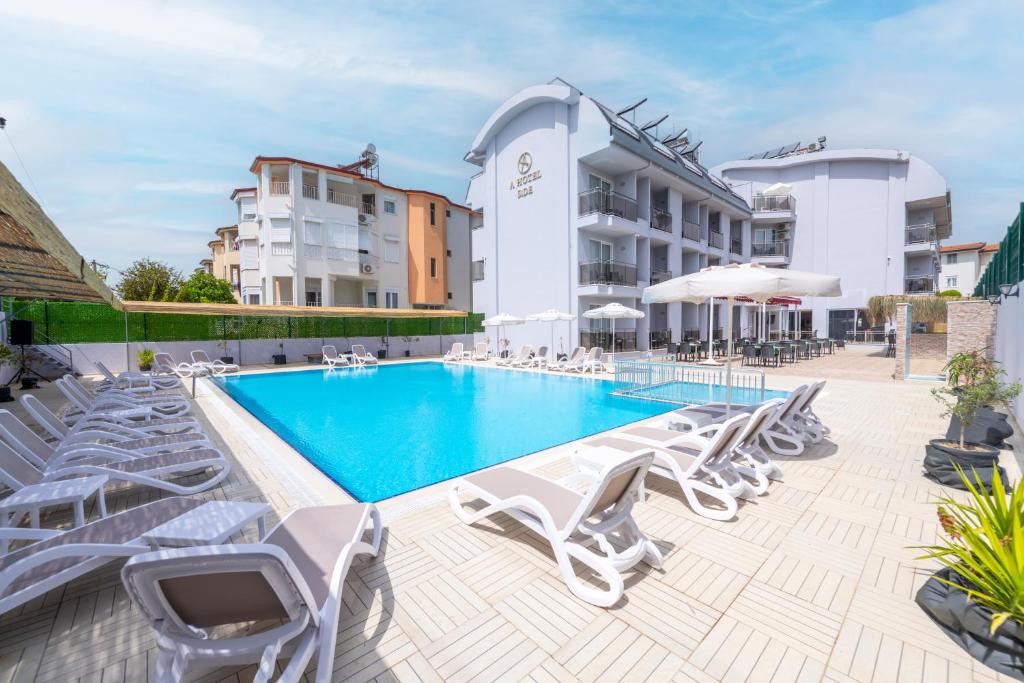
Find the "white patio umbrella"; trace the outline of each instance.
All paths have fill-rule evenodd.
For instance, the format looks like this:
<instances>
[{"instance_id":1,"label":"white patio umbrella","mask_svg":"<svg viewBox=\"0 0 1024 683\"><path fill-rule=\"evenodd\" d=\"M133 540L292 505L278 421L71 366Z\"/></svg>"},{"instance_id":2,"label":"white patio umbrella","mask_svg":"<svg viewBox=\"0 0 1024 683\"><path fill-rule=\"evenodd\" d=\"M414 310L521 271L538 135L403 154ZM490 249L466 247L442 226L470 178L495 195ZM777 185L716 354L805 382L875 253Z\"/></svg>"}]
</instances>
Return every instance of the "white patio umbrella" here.
<instances>
[{"instance_id":1,"label":"white patio umbrella","mask_svg":"<svg viewBox=\"0 0 1024 683\"><path fill-rule=\"evenodd\" d=\"M612 346L611 353L615 353L614 342L615 319L640 319L645 317L645 314L641 311L627 307L617 302L613 302L604 306L584 312L583 317L590 319L609 319L611 322L611 332Z\"/></svg>"},{"instance_id":2,"label":"white patio umbrella","mask_svg":"<svg viewBox=\"0 0 1024 683\"><path fill-rule=\"evenodd\" d=\"M506 313L501 313L483 320L481 324L486 327L498 327L502 328L499 332L499 336L503 338L503 327L511 325L518 325L525 324L526 320ZM498 349L499 355L501 351L500 348ZM500 347L500 338L499 339L499 347Z\"/></svg>"},{"instance_id":3,"label":"white patio umbrella","mask_svg":"<svg viewBox=\"0 0 1024 683\"><path fill-rule=\"evenodd\" d=\"M551 331L551 343L550 352L555 354L554 343L554 322L571 321L576 319L576 315L562 312L555 309L548 309L543 312L526 316L526 320L544 322L550 323Z\"/></svg>"},{"instance_id":4,"label":"white patio umbrella","mask_svg":"<svg viewBox=\"0 0 1024 683\"><path fill-rule=\"evenodd\" d=\"M809 296L836 297L842 295L840 280L837 276L833 276L779 268L769 268L759 264L746 263L709 267L695 273L676 278L645 288L642 297L643 304L681 302L700 303L712 297L727 298L727 325L726 404L731 406L732 342L733 307L736 297L745 297L761 303L775 296L789 296L798 297Z\"/></svg>"}]
</instances>

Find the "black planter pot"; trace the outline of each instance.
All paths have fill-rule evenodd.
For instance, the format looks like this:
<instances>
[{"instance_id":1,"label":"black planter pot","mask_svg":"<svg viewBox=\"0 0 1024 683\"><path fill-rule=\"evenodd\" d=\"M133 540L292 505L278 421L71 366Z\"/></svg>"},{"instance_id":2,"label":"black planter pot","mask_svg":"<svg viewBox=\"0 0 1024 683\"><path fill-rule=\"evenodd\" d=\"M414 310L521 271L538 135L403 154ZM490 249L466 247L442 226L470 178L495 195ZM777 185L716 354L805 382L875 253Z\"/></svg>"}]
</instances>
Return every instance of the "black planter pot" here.
<instances>
[{"instance_id":1,"label":"black planter pot","mask_svg":"<svg viewBox=\"0 0 1024 683\"><path fill-rule=\"evenodd\" d=\"M946 443L946 439L934 439L925 448L924 468L928 477L943 485L965 490L954 465L958 466L974 481L974 471L987 489L991 484L994 471L998 470L1001 478L1006 481L1006 472L998 466L999 449L988 445L975 443L969 445L985 450L981 451L974 450L970 451L962 450L955 443Z\"/></svg>"},{"instance_id":2,"label":"black planter pot","mask_svg":"<svg viewBox=\"0 0 1024 683\"><path fill-rule=\"evenodd\" d=\"M962 589L948 585L938 579L944 579L960 586L964 585L962 578L947 568L943 568L924 583L915 598L916 602L943 631L974 658L994 670L1024 682L1024 627L1012 620L1005 621L994 633L990 633L991 611L971 601Z\"/></svg>"},{"instance_id":3,"label":"black planter pot","mask_svg":"<svg viewBox=\"0 0 1024 683\"><path fill-rule=\"evenodd\" d=\"M229 364L233 364L234 363L233 358L232 356L221 356L220 359L223 363Z\"/></svg>"},{"instance_id":4,"label":"black planter pot","mask_svg":"<svg viewBox=\"0 0 1024 683\"><path fill-rule=\"evenodd\" d=\"M22 390L29 390L37 388L38 381L36 377L22 377L20 381Z\"/></svg>"},{"instance_id":5,"label":"black planter pot","mask_svg":"<svg viewBox=\"0 0 1024 683\"><path fill-rule=\"evenodd\" d=\"M286 358L285 354L276 354L272 356L275 365L282 365L286 364Z\"/></svg>"},{"instance_id":6,"label":"black planter pot","mask_svg":"<svg viewBox=\"0 0 1024 683\"><path fill-rule=\"evenodd\" d=\"M11 391L11 387L4 385L6 386L0 386L0 402L9 402L14 400Z\"/></svg>"},{"instance_id":7,"label":"black planter pot","mask_svg":"<svg viewBox=\"0 0 1024 683\"><path fill-rule=\"evenodd\" d=\"M965 430L965 440L982 443L997 447L1005 447L1004 441L1012 436L1014 431L1005 415L988 408L982 408ZM959 439L961 420L955 415L951 417L949 428L946 433L948 439Z\"/></svg>"},{"instance_id":8,"label":"black planter pot","mask_svg":"<svg viewBox=\"0 0 1024 683\"><path fill-rule=\"evenodd\" d=\"M377 358L380 359L385 359L387 356L387 350L383 349L379 349L377 353Z\"/></svg>"},{"instance_id":9,"label":"black planter pot","mask_svg":"<svg viewBox=\"0 0 1024 683\"><path fill-rule=\"evenodd\" d=\"M404 352L404 356L408 358L409 357L411 357L411 351L409 350L405 350Z\"/></svg>"},{"instance_id":10,"label":"black planter pot","mask_svg":"<svg viewBox=\"0 0 1024 683\"><path fill-rule=\"evenodd\" d=\"M151 370L152 369L152 365L147 363L148 364L140 364L139 366L139 370L143 372L147 372Z\"/></svg>"}]
</instances>

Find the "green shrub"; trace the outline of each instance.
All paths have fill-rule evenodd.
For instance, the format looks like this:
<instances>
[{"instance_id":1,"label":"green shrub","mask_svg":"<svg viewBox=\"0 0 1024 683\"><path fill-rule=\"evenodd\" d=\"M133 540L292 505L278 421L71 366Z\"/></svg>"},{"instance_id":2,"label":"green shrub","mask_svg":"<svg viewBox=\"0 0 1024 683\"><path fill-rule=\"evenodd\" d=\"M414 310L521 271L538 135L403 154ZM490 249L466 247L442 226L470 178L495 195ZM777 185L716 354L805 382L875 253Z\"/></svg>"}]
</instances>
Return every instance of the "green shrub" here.
<instances>
[{"instance_id":1,"label":"green shrub","mask_svg":"<svg viewBox=\"0 0 1024 683\"><path fill-rule=\"evenodd\" d=\"M938 293L938 296L942 297L959 298L963 296L959 290L953 289L948 289Z\"/></svg>"},{"instance_id":2,"label":"green shrub","mask_svg":"<svg viewBox=\"0 0 1024 683\"><path fill-rule=\"evenodd\" d=\"M916 559L936 559L962 579L965 585L937 578L953 588L965 590L973 601L993 612L990 624L992 633L1009 618L1024 624L1024 503L1024 480L1018 482L1007 495L998 470L994 469L990 494L976 473L973 481L958 467L959 474L969 493L968 502L962 502L946 497L938 501L937 514L947 538L937 545L918 547L928 552Z\"/></svg>"}]
</instances>

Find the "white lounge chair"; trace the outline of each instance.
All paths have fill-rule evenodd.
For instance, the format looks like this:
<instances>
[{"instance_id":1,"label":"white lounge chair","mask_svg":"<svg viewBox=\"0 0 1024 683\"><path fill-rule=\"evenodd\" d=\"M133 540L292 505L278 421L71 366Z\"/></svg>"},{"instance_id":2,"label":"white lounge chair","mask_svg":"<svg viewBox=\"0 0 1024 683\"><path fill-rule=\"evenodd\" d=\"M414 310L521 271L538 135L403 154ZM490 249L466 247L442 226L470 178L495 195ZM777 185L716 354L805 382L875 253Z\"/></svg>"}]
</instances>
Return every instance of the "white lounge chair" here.
<instances>
[{"instance_id":1,"label":"white lounge chair","mask_svg":"<svg viewBox=\"0 0 1024 683\"><path fill-rule=\"evenodd\" d=\"M528 364L529 367L546 368L549 362L549 346L540 346L535 354Z\"/></svg>"},{"instance_id":2,"label":"white lounge chair","mask_svg":"<svg viewBox=\"0 0 1024 683\"><path fill-rule=\"evenodd\" d=\"M532 353L532 345L523 345L517 355L511 355L497 359L496 364L504 366L514 366L529 358Z\"/></svg>"},{"instance_id":3,"label":"white lounge chair","mask_svg":"<svg viewBox=\"0 0 1024 683\"><path fill-rule=\"evenodd\" d=\"M0 613L5 613L98 568L114 559L150 551L153 546L142 539L146 533L205 504L203 500L174 497L160 500L127 510L67 531L43 529L0 528L0 538L7 540L36 540L36 542L0 556Z\"/></svg>"},{"instance_id":4,"label":"white lounge chair","mask_svg":"<svg viewBox=\"0 0 1024 683\"><path fill-rule=\"evenodd\" d=\"M155 669L156 681L182 681L191 665L196 669L258 662L255 681L267 681L273 676L278 658L291 658L277 681L300 681L314 655L318 652L315 681L322 683L331 680L344 582L355 555L377 556L383 528L376 507L365 503L301 509L289 515L259 543L162 550L133 557L121 571L126 590L156 631L158 654ZM269 629L253 633L243 626L265 620L278 622ZM372 541L362 540L368 524L372 522Z\"/></svg>"},{"instance_id":5,"label":"white lounge chair","mask_svg":"<svg viewBox=\"0 0 1024 683\"><path fill-rule=\"evenodd\" d=\"M572 593L589 603L606 607L615 604L623 596L624 586L621 572L643 561L656 568L661 566L662 558L656 546L638 528L631 514L634 499L653 460L650 450L639 446L637 451L605 466L597 476L590 477L581 473L572 477L576 481L587 480L591 483L583 495L563 484L520 470L504 466L476 472L457 480L450 491L450 504L455 515L466 524L471 524L497 513L505 513L523 524L549 542L563 577ZM573 558L591 569L609 586L605 591L580 580L572 564ZM466 509L458 496L463 492L483 500L486 506L477 511ZM616 550L609 541L611 536L627 546L622 550ZM590 548L596 542L599 553Z\"/></svg>"},{"instance_id":6,"label":"white lounge chair","mask_svg":"<svg viewBox=\"0 0 1024 683\"><path fill-rule=\"evenodd\" d=\"M579 346L574 348L572 352L564 359L548 365L548 369L561 371L574 370L578 370L582 365L582 363L586 356L586 351L585 347Z\"/></svg>"},{"instance_id":7,"label":"white lounge chair","mask_svg":"<svg viewBox=\"0 0 1024 683\"><path fill-rule=\"evenodd\" d=\"M444 354L443 359L444 362L459 362L464 360L464 344L461 342L454 342L448 352Z\"/></svg>"},{"instance_id":8,"label":"white lounge chair","mask_svg":"<svg viewBox=\"0 0 1024 683\"><path fill-rule=\"evenodd\" d=\"M353 344L351 347L351 353L354 360L357 364L362 365L370 364L373 365L378 364L378 359L373 355L368 353L364 345L360 344Z\"/></svg>"},{"instance_id":9,"label":"white lounge chair","mask_svg":"<svg viewBox=\"0 0 1024 683\"><path fill-rule=\"evenodd\" d=\"M113 481L122 481L169 491L178 495L189 495L208 490L221 482L230 473L230 465L221 452L212 448L202 448L150 455L130 454L116 454L100 446L83 447L51 458L43 468L23 457L6 439L0 439L0 480L12 488L20 487L82 476L102 475ZM166 475L177 476L209 469L215 471L209 478L191 485L183 485L160 478Z\"/></svg>"},{"instance_id":10,"label":"white lounge chair","mask_svg":"<svg viewBox=\"0 0 1024 683\"><path fill-rule=\"evenodd\" d=\"M815 413L813 409L813 404L820 394L825 384L824 379L811 384L800 402L795 405L793 410L788 417L788 425L796 431L804 433L809 441L813 443L820 443L829 430Z\"/></svg>"},{"instance_id":11,"label":"white lounge chair","mask_svg":"<svg viewBox=\"0 0 1024 683\"><path fill-rule=\"evenodd\" d=\"M179 389L181 385L177 378L162 376L141 372L123 372L116 375L109 370L102 361L93 361L94 365L105 378L97 385L104 389L110 387L142 393L155 391L160 389L168 390Z\"/></svg>"},{"instance_id":12,"label":"white lounge chair","mask_svg":"<svg viewBox=\"0 0 1024 683\"><path fill-rule=\"evenodd\" d=\"M674 480L680 487L688 503L695 512L708 518L723 521L732 520L738 509L737 494L753 498L752 486L742 480L731 464L731 451L749 417L743 414L729 419L712 439L650 427L630 429L585 440L576 446L576 452L582 456L585 449L609 448L626 454L640 448L651 448L654 453L654 463L650 469L650 473ZM697 497L698 492L719 501L722 505L722 509L708 507Z\"/></svg>"},{"instance_id":13,"label":"white lounge chair","mask_svg":"<svg viewBox=\"0 0 1024 683\"><path fill-rule=\"evenodd\" d=\"M111 390L99 395L93 394L70 375L65 375L62 379L55 380L55 384L64 396L83 414L123 410L134 411L150 411L164 417L190 414L191 405L184 396L150 397L140 397Z\"/></svg>"},{"instance_id":14,"label":"white lounge chair","mask_svg":"<svg viewBox=\"0 0 1024 683\"><path fill-rule=\"evenodd\" d=\"M194 365L197 365L208 368L211 373L216 375L239 372L240 368L237 364L224 362L219 359L215 360L211 360L206 351L200 349L190 351L190 356Z\"/></svg>"},{"instance_id":15,"label":"white lounge chair","mask_svg":"<svg viewBox=\"0 0 1024 683\"><path fill-rule=\"evenodd\" d=\"M165 352L156 352L154 356L153 366L154 372L163 377L189 378L194 374L195 368L200 367L190 363L184 362L176 363L171 355Z\"/></svg>"},{"instance_id":16,"label":"white lounge chair","mask_svg":"<svg viewBox=\"0 0 1024 683\"><path fill-rule=\"evenodd\" d=\"M349 366L350 362L347 356L339 354L335 345L324 345L321 347L322 353L322 359L321 364L325 364L332 368L339 366Z\"/></svg>"},{"instance_id":17,"label":"white lounge chair","mask_svg":"<svg viewBox=\"0 0 1024 683\"><path fill-rule=\"evenodd\" d=\"M142 435L158 434L162 435L189 432L201 432L202 428L197 419L191 416L141 419L131 419L106 415L101 413L75 417L67 422L50 410L35 395L24 393L19 399L24 409L49 436L58 441L62 441L75 431L92 429L109 430L119 433L138 433Z\"/></svg>"},{"instance_id":18,"label":"white lounge chair","mask_svg":"<svg viewBox=\"0 0 1024 683\"><path fill-rule=\"evenodd\" d=\"M574 371L582 374L588 372L595 373L599 371L604 371L604 366L601 360L604 351L599 347L592 347L587 352L578 365L568 366L564 369L568 371Z\"/></svg>"},{"instance_id":19,"label":"white lounge chair","mask_svg":"<svg viewBox=\"0 0 1024 683\"><path fill-rule=\"evenodd\" d=\"M476 361L487 361L490 356L486 342L479 342L474 345L474 349L471 356L471 360Z\"/></svg>"},{"instance_id":20,"label":"white lounge chair","mask_svg":"<svg viewBox=\"0 0 1024 683\"><path fill-rule=\"evenodd\" d=\"M782 479L782 470L765 452L762 446L762 438L775 422L778 412L786 402L782 399L773 399L751 407L750 418L733 449L734 456L733 461L740 473L758 481L757 489L759 494L767 489L767 479ZM680 422L677 416L686 414L691 408L685 408L672 414L660 425L666 428L695 434L699 436L710 437L721 428L727 418L723 418L718 422L705 422L705 415L691 413L690 418L697 417L704 426ZM761 479L755 472L764 477L763 486Z\"/></svg>"}]
</instances>

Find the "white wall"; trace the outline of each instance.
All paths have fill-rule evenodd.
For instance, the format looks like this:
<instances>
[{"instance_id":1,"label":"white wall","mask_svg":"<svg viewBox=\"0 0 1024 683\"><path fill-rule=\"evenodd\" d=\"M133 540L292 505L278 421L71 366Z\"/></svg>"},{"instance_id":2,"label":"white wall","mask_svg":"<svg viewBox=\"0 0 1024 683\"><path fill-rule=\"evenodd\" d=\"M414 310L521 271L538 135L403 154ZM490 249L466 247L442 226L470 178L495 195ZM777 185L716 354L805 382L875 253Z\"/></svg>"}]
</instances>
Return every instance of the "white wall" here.
<instances>
[{"instance_id":1,"label":"white wall","mask_svg":"<svg viewBox=\"0 0 1024 683\"><path fill-rule=\"evenodd\" d=\"M472 290L470 278L471 245L470 214L462 209L451 207L451 214L446 223L446 235L447 249L451 252L451 256L447 257L447 272L448 290L451 294L451 299L447 303L449 308L466 311L472 311Z\"/></svg>"},{"instance_id":2,"label":"white wall","mask_svg":"<svg viewBox=\"0 0 1024 683\"><path fill-rule=\"evenodd\" d=\"M997 311L997 325L995 347L995 358L1006 373L1005 380L1009 382L1017 381L1024 383L1024 348L1020 341L1024 338L1024 298L1019 297L1004 298ZM1024 397L1018 397L1013 407L1013 412L1018 424L1024 424Z\"/></svg>"}]
</instances>

